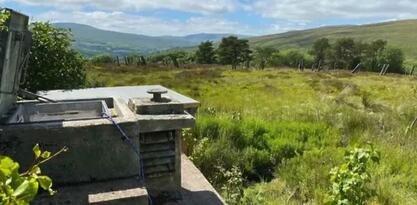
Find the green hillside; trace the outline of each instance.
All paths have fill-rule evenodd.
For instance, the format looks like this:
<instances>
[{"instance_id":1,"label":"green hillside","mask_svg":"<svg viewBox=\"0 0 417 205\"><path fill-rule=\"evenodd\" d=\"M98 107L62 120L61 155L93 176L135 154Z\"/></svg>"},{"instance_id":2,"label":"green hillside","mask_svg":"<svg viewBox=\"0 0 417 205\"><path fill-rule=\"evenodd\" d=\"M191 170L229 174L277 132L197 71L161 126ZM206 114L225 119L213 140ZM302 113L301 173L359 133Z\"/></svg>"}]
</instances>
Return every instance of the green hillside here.
<instances>
[{"instance_id":1,"label":"green hillside","mask_svg":"<svg viewBox=\"0 0 417 205\"><path fill-rule=\"evenodd\" d=\"M320 38L326 37L333 41L336 39L346 37L351 37L357 40L368 41L372 41L378 39L383 39L388 41L390 46L398 47L403 49L409 59L417 60L417 20L404 20L402 21L398 21L383 23L373 24L358 26L348 26L326 27L300 31L293 31L284 33L251 38L250 39L251 46L255 47L260 46L270 46L278 48L310 48L314 41Z\"/></svg>"},{"instance_id":2,"label":"green hillside","mask_svg":"<svg viewBox=\"0 0 417 205\"><path fill-rule=\"evenodd\" d=\"M57 23L53 25L60 28L70 29L73 35L75 49L79 50L82 54L89 56L102 53L108 53L125 56L131 53L151 53L175 48L195 46L199 44L200 42L208 40L215 41L219 40L223 37L232 34L203 33L184 36L150 36L117 32L99 29L87 25L72 23Z\"/></svg>"}]
</instances>

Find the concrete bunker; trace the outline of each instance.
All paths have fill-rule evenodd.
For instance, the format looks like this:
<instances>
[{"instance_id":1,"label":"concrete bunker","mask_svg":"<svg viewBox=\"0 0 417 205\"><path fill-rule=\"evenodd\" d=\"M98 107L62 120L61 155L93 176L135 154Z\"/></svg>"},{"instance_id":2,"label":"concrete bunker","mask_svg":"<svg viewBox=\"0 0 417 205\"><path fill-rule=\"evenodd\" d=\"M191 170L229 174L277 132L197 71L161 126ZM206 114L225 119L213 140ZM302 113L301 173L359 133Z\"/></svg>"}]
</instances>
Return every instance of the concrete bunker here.
<instances>
[{"instance_id":1,"label":"concrete bunker","mask_svg":"<svg viewBox=\"0 0 417 205\"><path fill-rule=\"evenodd\" d=\"M42 193L32 204L147 204L151 203L156 204L172 203L181 204L223 204L222 199L195 166L181 153L181 129L194 127L195 115L199 102L158 85L82 89L78 90L56 90L37 93L38 100L25 100L17 101L20 79L29 55L30 41L30 33L27 28L28 17L9 9L12 15L8 23L10 28L8 32L2 32L0 38L1 53L0 58L1 67L0 104L0 154L10 156L20 163L23 168L29 166L32 161L32 147L38 143L45 149L53 151L66 146L70 151L55 159L41 169L54 180L58 194L52 197Z\"/></svg>"}]
</instances>

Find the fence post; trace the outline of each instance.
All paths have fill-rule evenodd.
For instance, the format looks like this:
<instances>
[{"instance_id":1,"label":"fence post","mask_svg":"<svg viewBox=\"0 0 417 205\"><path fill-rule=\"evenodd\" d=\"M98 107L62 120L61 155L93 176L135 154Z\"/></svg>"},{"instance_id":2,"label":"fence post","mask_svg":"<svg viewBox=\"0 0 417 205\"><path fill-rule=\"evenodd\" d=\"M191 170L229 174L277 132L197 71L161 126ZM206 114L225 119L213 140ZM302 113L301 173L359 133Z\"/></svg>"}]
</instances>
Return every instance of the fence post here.
<instances>
[{"instance_id":1,"label":"fence post","mask_svg":"<svg viewBox=\"0 0 417 205\"><path fill-rule=\"evenodd\" d=\"M318 73L321 69L321 67L322 61L320 60L318 64L317 71Z\"/></svg>"},{"instance_id":2,"label":"fence post","mask_svg":"<svg viewBox=\"0 0 417 205\"><path fill-rule=\"evenodd\" d=\"M118 56L116 56L116 62L119 67L120 65L120 60Z\"/></svg>"},{"instance_id":3,"label":"fence post","mask_svg":"<svg viewBox=\"0 0 417 205\"><path fill-rule=\"evenodd\" d=\"M414 65L410 73L410 76L412 76L414 72L416 65Z\"/></svg>"},{"instance_id":4,"label":"fence post","mask_svg":"<svg viewBox=\"0 0 417 205\"><path fill-rule=\"evenodd\" d=\"M352 71L352 73L356 73L359 72L360 69L362 65L361 64L360 62L358 65L357 63L357 65Z\"/></svg>"},{"instance_id":5,"label":"fence post","mask_svg":"<svg viewBox=\"0 0 417 205\"><path fill-rule=\"evenodd\" d=\"M383 75L385 75L387 72L390 66L390 64L387 64L387 65L384 71Z\"/></svg>"},{"instance_id":6,"label":"fence post","mask_svg":"<svg viewBox=\"0 0 417 205\"><path fill-rule=\"evenodd\" d=\"M379 75L383 75L384 69L385 71L386 64L384 64L383 63L382 68Z\"/></svg>"}]
</instances>

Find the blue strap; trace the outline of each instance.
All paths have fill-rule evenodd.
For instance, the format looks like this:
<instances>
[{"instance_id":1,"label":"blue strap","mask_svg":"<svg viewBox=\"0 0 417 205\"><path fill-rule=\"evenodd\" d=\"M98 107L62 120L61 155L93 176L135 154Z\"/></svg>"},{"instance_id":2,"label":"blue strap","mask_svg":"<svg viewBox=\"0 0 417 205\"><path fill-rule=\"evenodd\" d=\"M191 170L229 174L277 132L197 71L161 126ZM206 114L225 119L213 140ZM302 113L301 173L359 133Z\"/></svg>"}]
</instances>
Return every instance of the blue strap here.
<instances>
[{"instance_id":1,"label":"blue strap","mask_svg":"<svg viewBox=\"0 0 417 205\"><path fill-rule=\"evenodd\" d=\"M125 132L120 126L110 115L105 112L102 113L103 117L103 118L107 119L112 122L112 123L117 129L120 133L122 137L122 141L126 142L136 154L139 160L139 171L140 181L141 181L145 184L144 170L142 165L143 165L140 153L140 147L135 145ZM148 201L150 205L153 205L151 197L148 194Z\"/></svg>"}]
</instances>

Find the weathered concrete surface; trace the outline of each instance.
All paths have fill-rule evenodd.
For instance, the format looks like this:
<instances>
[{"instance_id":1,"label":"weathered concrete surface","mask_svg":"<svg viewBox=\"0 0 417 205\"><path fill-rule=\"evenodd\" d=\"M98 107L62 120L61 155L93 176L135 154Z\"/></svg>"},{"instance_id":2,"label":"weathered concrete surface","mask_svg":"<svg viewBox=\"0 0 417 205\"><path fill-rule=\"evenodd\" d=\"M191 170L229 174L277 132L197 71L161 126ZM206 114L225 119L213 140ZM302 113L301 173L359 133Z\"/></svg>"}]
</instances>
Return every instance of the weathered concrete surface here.
<instances>
[{"instance_id":1,"label":"weathered concrete surface","mask_svg":"<svg viewBox=\"0 0 417 205\"><path fill-rule=\"evenodd\" d=\"M139 175L140 167L138 158L134 151L123 141L119 132L109 120L105 119L97 119L93 120L47 122L28 124L17 124L0 126L0 153L6 155L10 156L21 163L23 170L32 164L33 158L32 147L38 142L43 149L54 152L65 146L70 150L52 160L42 167L43 173L52 177L57 184L71 184L83 182L93 182L99 180L106 180ZM115 104L115 109L117 108L119 116L115 119L125 131L135 145L139 147L139 131L136 117L129 109L124 101L118 100Z\"/></svg>"},{"instance_id":2,"label":"weathered concrete surface","mask_svg":"<svg viewBox=\"0 0 417 205\"><path fill-rule=\"evenodd\" d=\"M134 98L130 99L128 104L130 109L136 113L136 114L145 115L151 115L170 114L184 114L184 105L179 102L175 100L171 100L167 102L155 102L150 99L152 98Z\"/></svg>"},{"instance_id":3,"label":"weathered concrete surface","mask_svg":"<svg viewBox=\"0 0 417 205\"><path fill-rule=\"evenodd\" d=\"M182 200L170 200L166 201L154 199L154 204L175 205L221 205L226 204L222 198L204 176L184 154L181 154L181 169L182 175L181 184L182 188L181 190Z\"/></svg>"},{"instance_id":4,"label":"weathered concrete surface","mask_svg":"<svg viewBox=\"0 0 417 205\"><path fill-rule=\"evenodd\" d=\"M183 199L177 203L180 205L222 205L226 204L218 193L194 164L183 154L181 157L182 164L181 168L182 172L182 195Z\"/></svg>"},{"instance_id":5,"label":"weathered concrete surface","mask_svg":"<svg viewBox=\"0 0 417 205\"><path fill-rule=\"evenodd\" d=\"M55 90L43 92L39 92L38 94L44 97L50 98L54 100L62 100L93 99L110 97L123 98L127 103L130 98L147 98L153 96L146 92L151 89L165 89L169 92L162 96L175 100L184 105L184 108L188 110L191 108L195 111L198 106L199 102L176 92L159 85L145 85L143 86L125 86L119 87L97 88L93 88L74 90Z\"/></svg>"},{"instance_id":6,"label":"weathered concrete surface","mask_svg":"<svg viewBox=\"0 0 417 205\"><path fill-rule=\"evenodd\" d=\"M187 114L177 115L173 114L175 115L137 115L137 117L139 125L140 133L145 133L162 131L171 130L175 130L194 127L195 123L195 118L191 115Z\"/></svg>"},{"instance_id":7,"label":"weathered concrete surface","mask_svg":"<svg viewBox=\"0 0 417 205\"><path fill-rule=\"evenodd\" d=\"M221 197L204 176L192 162L183 154L181 157L182 187L181 194L183 199L179 200L174 200L162 201L163 199L157 200L159 199L154 199L154 204L169 205L222 205L226 204Z\"/></svg>"},{"instance_id":8,"label":"weathered concrete surface","mask_svg":"<svg viewBox=\"0 0 417 205\"><path fill-rule=\"evenodd\" d=\"M148 194L146 188L135 178L129 178L131 179L112 180L114 181L92 183L81 185L60 187L56 188L57 192L54 196L50 196L46 193L41 193L31 205L105 205L148 205Z\"/></svg>"},{"instance_id":9,"label":"weathered concrete surface","mask_svg":"<svg viewBox=\"0 0 417 205\"><path fill-rule=\"evenodd\" d=\"M100 100L93 101L72 101L68 102L46 103L21 103L17 104L17 108L13 115L7 120L6 124L15 123L29 123L51 121L76 120L93 119L97 119L102 118L103 112L108 110L107 106L104 101Z\"/></svg>"},{"instance_id":10,"label":"weathered concrete surface","mask_svg":"<svg viewBox=\"0 0 417 205\"><path fill-rule=\"evenodd\" d=\"M145 175L146 186L151 196L155 197L168 196L171 198L179 198L179 194L181 190L181 133L180 129L175 131L155 132L141 134L141 144L143 164L143 168ZM169 145L168 149L164 149L150 152L145 151L148 148L158 148L160 144ZM152 164L161 162L166 159L169 159L168 163L154 166ZM151 166L147 164L151 162Z\"/></svg>"},{"instance_id":11,"label":"weathered concrete surface","mask_svg":"<svg viewBox=\"0 0 417 205\"><path fill-rule=\"evenodd\" d=\"M117 180L105 182L99 182L82 185L60 187L56 188L59 192L52 197L45 193L39 195L32 204L35 205L63 205L61 204L76 205L92 204L101 205L148 205L148 191L134 178ZM166 198L152 198L153 205L222 205L226 204L221 197L203 175L185 155L181 155L181 169L182 173L181 184L181 191L182 199L178 200Z\"/></svg>"},{"instance_id":12,"label":"weathered concrete surface","mask_svg":"<svg viewBox=\"0 0 417 205\"><path fill-rule=\"evenodd\" d=\"M0 32L0 91L0 117L7 112L16 101L17 97L16 97L19 86L22 69L26 66L28 61L25 61L28 55L31 44L31 34L28 30L28 26L29 17L12 10L7 10L11 13L10 18L6 21L6 25L8 28L8 32Z\"/></svg>"}]
</instances>

